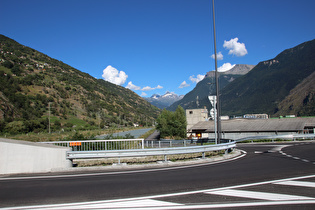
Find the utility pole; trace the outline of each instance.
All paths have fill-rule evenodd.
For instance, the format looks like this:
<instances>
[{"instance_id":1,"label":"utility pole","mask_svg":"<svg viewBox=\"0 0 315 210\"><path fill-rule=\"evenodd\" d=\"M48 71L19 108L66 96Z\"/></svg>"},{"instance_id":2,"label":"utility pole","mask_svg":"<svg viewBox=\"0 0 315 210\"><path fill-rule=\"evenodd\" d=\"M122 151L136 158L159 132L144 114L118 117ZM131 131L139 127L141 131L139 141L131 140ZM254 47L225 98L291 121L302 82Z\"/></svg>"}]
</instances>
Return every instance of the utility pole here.
<instances>
[{"instance_id":1,"label":"utility pole","mask_svg":"<svg viewBox=\"0 0 315 210\"><path fill-rule=\"evenodd\" d=\"M213 22L214 40L214 46L215 64L215 69L216 87L216 101L217 101L216 105L216 109L217 111L216 115L217 137L217 143L220 144L221 142L221 131L220 112L220 108L219 91L219 86L218 81L219 75L217 67L217 59L216 42L216 38L215 21L215 13L214 4L214 0L212 0L213 16Z\"/></svg>"},{"instance_id":2,"label":"utility pole","mask_svg":"<svg viewBox=\"0 0 315 210\"><path fill-rule=\"evenodd\" d=\"M50 112L50 106L51 102L48 103L49 107L49 112L48 110L49 118L49 135L51 133L50 122L50 114L51 110Z\"/></svg>"}]
</instances>

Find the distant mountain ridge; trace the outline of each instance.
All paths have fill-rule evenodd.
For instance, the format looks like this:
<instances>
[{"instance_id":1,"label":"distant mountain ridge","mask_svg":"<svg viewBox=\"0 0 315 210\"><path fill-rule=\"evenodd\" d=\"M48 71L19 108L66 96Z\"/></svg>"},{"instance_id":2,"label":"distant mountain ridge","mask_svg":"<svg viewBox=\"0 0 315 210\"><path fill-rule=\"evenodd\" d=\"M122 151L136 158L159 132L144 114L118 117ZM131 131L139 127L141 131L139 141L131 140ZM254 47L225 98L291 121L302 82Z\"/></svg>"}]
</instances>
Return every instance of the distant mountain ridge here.
<instances>
[{"instance_id":1,"label":"distant mountain ridge","mask_svg":"<svg viewBox=\"0 0 315 210\"><path fill-rule=\"evenodd\" d=\"M167 91L164 95L156 94L154 94L150 97L145 97L144 99L151 103L153 105L161 109L163 109L169 106L175 102L183 98L185 96L181 95L178 95L172 92Z\"/></svg>"},{"instance_id":2,"label":"distant mountain ridge","mask_svg":"<svg viewBox=\"0 0 315 210\"><path fill-rule=\"evenodd\" d=\"M265 113L277 117L282 115L313 116L315 115L315 59L315 39L303 43L295 47L285 50L272 59L261 62L255 66L247 66L237 65L229 71L221 73L219 77L221 113L223 115L229 115L258 114ZM203 80L199 82L193 90L185 95L183 99L174 103L166 109L175 110L179 104L185 109L190 108L201 108L206 107L210 110L211 106L207 97L209 95L215 95L215 72L211 70Z\"/></svg>"},{"instance_id":3,"label":"distant mountain ridge","mask_svg":"<svg viewBox=\"0 0 315 210\"><path fill-rule=\"evenodd\" d=\"M221 92L221 109L223 114L230 115L239 115L247 113L266 113L275 116L286 114L305 115L315 115L315 113L309 109L314 102L314 90L311 85L315 82L311 80L307 82L308 77L313 78L312 74L315 70L315 39L304 43L303 43L295 47L285 50L272 59L261 62L253 68L250 72L227 85ZM297 100L305 102L293 105L289 100ZM293 106L289 106L284 112L284 104L291 104ZM281 102L286 99L287 98L287 102Z\"/></svg>"},{"instance_id":4,"label":"distant mountain ridge","mask_svg":"<svg viewBox=\"0 0 315 210\"><path fill-rule=\"evenodd\" d=\"M166 109L174 111L177 107L179 105L186 109L201 108L206 107L210 110L211 106L207 96L215 94L215 71L208 71L204 79L199 82L194 89L185 95L181 100L177 101ZM219 85L221 90L224 87L229 83L233 81L237 78L247 73L255 67L255 65L240 64L236 64L234 67L227 71L223 72L219 72Z\"/></svg>"},{"instance_id":5,"label":"distant mountain ridge","mask_svg":"<svg viewBox=\"0 0 315 210\"><path fill-rule=\"evenodd\" d=\"M255 67L255 65L241 64L236 64L234 67L229 70L224 72L220 72L221 76L222 74L239 75L244 75L246 74ZM215 71L210 71L208 72L207 72L205 77L215 77Z\"/></svg>"}]
</instances>

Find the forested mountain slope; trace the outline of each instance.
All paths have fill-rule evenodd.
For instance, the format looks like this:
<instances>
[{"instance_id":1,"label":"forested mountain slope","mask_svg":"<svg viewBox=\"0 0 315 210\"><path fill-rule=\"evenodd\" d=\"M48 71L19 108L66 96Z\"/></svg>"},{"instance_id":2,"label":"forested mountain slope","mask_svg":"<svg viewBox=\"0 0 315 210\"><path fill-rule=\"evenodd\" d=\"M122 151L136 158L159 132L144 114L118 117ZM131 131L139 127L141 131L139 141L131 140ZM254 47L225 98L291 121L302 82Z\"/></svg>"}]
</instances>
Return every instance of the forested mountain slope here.
<instances>
[{"instance_id":1,"label":"forested mountain slope","mask_svg":"<svg viewBox=\"0 0 315 210\"><path fill-rule=\"evenodd\" d=\"M222 114L229 115L236 115L250 113L266 113L272 115L276 115L280 113L285 114L279 110L284 106L279 104L289 95L291 90L295 88L299 89L300 86L296 86L301 83L315 71L315 39L301 44L293 48L285 50L273 59L261 62L253 68L250 72L228 84L221 92L221 106ZM301 106L309 106L306 99L304 105L302 102ZM307 83L303 88L311 90ZM307 115L314 115L314 112L307 112ZM310 95L314 95L313 91ZM304 108L297 108L302 110Z\"/></svg>"},{"instance_id":2,"label":"forested mountain slope","mask_svg":"<svg viewBox=\"0 0 315 210\"><path fill-rule=\"evenodd\" d=\"M152 123L157 117L160 112L160 110L149 103L129 89L110 83L101 79L97 79L70 66L48 56L33 49L22 45L7 37L0 34L0 132L10 132L16 128L14 132L28 132L45 130L47 127L47 119L49 108L52 119L53 128L58 129L66 125L69 127L75 126L88 127L122 126L131 125L135 123L139 124Z\"/></svg>"},{"instance_id":3,"label":"forested mountain slope","mask_svg":"<svg viewBox=\"0 0 315 210\"><path fill-rule=\"evenodd\" d=\"M166 109L174 111L177 107L179 105L186 109L202 108L206 106L210 111L211 105L208 99L208 95L213 95L216 93L215 80L215 71L211 71L206 74L204 79L199 82L193 90L188 93L180 100L176 102ZM221 89L231 82L245 74L249 72L255 65L238 64L228 71L219 73L219 88Z\"/></svg>"}]
</instances>

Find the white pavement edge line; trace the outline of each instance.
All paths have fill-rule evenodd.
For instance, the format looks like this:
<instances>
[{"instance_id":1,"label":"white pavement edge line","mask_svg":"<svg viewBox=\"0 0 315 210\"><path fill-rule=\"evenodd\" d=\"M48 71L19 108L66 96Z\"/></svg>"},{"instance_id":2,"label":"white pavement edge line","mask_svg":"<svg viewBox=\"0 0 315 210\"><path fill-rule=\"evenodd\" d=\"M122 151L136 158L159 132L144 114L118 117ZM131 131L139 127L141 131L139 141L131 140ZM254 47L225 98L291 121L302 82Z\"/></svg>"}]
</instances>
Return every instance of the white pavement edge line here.
<instances>
[{"instance_id":1,"label":"white pavement edge line","mask_svg":"<svg viewBox=\"0 0 315 210\"><path fill-rule=\"evenodd\" d=\"M40 176L20 177L0 177L0 181L7 180L14 180L35 179L40 179L61 178L65 178L80 177L91 176L112 175L120 174L137 173L141 173L159 171L173 170L187 168L204 166L209 165L217 164L231 161L236 160L245 156L246 156L247 152L240 150L242 154L238 156L228 159L221 160L210 162L204 163L200 163L182 166L168 166L163 168L147 169L142 169L126 171L105 172L98 173L78 174L57 175Z\"/></svg>"},{"instance_id":2,"label":"white pavement edge line","mask_svg":"<svg viewBox=\"0 0 315 210\"><path fill-rule=\"evenodd\" d=\"M315 188L315 182L301 181L282 181L284 182L273 183L275 184L282 185L297 186L304 187L308 187Z\"/></svg>"},{"instance_id":3,"label":"white pavement edge line","mask_svg":"<svg viewBox=\"0 0 315 210\"><path fill-rule=\"evenodd\" d=\"M141 208L157 208L164 207L184 205L170 202L156 200L150 199L144 199L142 200L138 200L121 202L105 203L94 204L88 205L90 204L82 205L66 205L68 206L62 205L53 207L49 206L41 208L39 209L44 210L58 210L62 209L63 210L84 209L129 209L136 208L134 209ZM39 208L33 208L33 210L37 209ZM33 207L29 208L32 209L32 208Z\"/></svg>"},{"instance_id":4,"label":"white pavement edge line","mask_svg":"<svg viewBox=\"0 0 315 210\"><path fill-rule=\"evenodd\" d=\"M242 207L264 206L286 205L298 205L315 204L315 199L313 200L305 200L283 201L275 201L255 202L233 203L216 204L212 204L190 205L176 205L162 206L132 207L124 207L118 208L120 207L114 208L116 207L104 208L100 208L100 206L97 207L97 206L90 208L83 207L83 209L113 209L120 210L118 209L124 210L128 209L129 210L149 210L147 209L154 210L167 210L188 209L216 209L221 208ZM61 207L57 209L63 210L70 209ZM16 208L7 208L7 210L12 209L18 209ZM30 209L35 209L33 208L27 208Z\"/></svg>"},{"instance_id":5,"label":"white pavement edge line","mask_svg":"<svg viewBox=\"0 0 315 210\"><path fill-rule=\"evenodd\" d=\"M260 192L256 191L238 190L232 189L228 189L226 190L222 190L218 191L208 192L206 194L229 196L236 197L248 198L255 199L267 200L274 201L295 200L314 200L315 198L303 196L292 195L275 193Z\"/></svg>"}]
</instances>

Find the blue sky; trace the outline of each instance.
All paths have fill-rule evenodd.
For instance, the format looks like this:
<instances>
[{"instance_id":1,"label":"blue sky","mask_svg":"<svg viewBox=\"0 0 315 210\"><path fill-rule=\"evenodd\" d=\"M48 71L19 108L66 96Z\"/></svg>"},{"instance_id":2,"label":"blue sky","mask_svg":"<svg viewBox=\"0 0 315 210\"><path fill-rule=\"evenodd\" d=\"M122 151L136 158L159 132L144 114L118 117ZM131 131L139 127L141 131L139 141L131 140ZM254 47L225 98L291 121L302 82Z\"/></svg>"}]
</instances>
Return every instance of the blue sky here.
<instances>
[{"instance_id":1,"label":"blue sky","mask_svg":"<svg viewBox=\"0 0 315 210\"><path fill-rule=\"evenodd\" d=\"M214 59L210 57L214 54L212 7L212 0L44 0L0 0L0 33L13 39L22 44L37 50L91 75L96 78L105 79L124 87L128 87L140 95L148 97L155 93L164 94L167 90L178 94L185 94L192 90L196 84L207 72L215 69ZM311 0L215 0L215 11L218 60L218 67L227 67L237 64L257 64L261 61L271 59L284 50L315 38L315 1Z\"/></svg>"}]
</instances>

